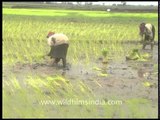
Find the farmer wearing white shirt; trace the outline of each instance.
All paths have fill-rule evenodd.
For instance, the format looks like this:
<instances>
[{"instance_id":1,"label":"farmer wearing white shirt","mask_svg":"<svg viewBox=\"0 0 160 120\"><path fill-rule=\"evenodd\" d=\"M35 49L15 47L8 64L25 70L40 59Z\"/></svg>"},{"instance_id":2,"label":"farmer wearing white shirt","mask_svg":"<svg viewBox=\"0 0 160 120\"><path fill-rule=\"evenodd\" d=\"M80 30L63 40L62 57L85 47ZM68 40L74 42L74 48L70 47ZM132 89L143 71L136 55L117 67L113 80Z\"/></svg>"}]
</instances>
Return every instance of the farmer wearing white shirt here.
<instances>
[{"instance_id":1,"label":"farmer wearing white shirt","mask_svg":"<svg viewBox=\"0 0 160 120\"><path fill-rule=\"evenodd\" d=\"M66 58L67 52L69 45L69 40L67 36L61 33L59 33L49 32L47 36L47 41L49 46L51 46L51 49L48 55L49 56L52 58L55 58L54 63L59 64L57 63L61 60L59 59L62 59L64 69L66 66Z\"/></svg>"},{"instance_id":2,"label":"farmer wearing white shirt","mask_svg":"<svg viewBox=\"0 0 160 120\"><path fill-rule=\"evenodd\" d=\"M153 50L154 42L155 33L155 29L154 25L153 25L149 23L141 23L139 26L140 31L140 35L142 38L143 45L143 49L145 49L145 47L148 43L149 44L151 45L151 49Z\"/></svg>"}]
</instances>

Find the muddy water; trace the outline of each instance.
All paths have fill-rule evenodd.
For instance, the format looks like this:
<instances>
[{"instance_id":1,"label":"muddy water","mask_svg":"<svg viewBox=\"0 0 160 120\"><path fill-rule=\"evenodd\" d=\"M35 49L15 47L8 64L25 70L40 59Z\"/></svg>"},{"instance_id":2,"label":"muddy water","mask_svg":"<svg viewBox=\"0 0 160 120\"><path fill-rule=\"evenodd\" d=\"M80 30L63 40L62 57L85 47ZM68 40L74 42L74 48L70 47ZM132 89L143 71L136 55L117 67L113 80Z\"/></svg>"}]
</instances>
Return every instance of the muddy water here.
<instances>
[{"instance_id":1,"label":"muddy water","mask_svg":"<svg viewBox=\"0 0 160 120\"><path fill-rule=\"evenodd\" d=\"M155 46L153 51L148 50L150 49L143 50L140 52L147 52L151 54L152 54L152 58L148 61L146 62L130 61L126 61L124 56L124 59L118 62L110 60L107 64L103 65L101 60L89 64L91 65L86 65L80 64L74 65L70 63L67 64L67 65L69 69L67 70L63 70L61 66L63 65L61 63L57 66L52 66L49 61L44 61L44 63L23 64L19 63L12 67L7 66L3 66L3 80L5 80L10 79L11 75L15 75L18 80L23 84L23 80L25 80L28 75L31 75L43 77L53 75L62 75L72 83L74 83L78 80L80 80L87 84L92 90L92 91L98 99L103 98L101 99L106 99L110 96L115 96L118 98L123 100L131 98L143 98L148 99L153 101L155 107L157 105L158 101L158 74L154 68L154 65L157 64L158 60L158 46ZM146 87L142 84L147 81L153 84L153 86L151 87ZM102 72L108 75L109 76L103 77L105 76L99 76L97 75L101 72ZM98 71L93 69L93 66L95 66L103 70L104 71Z\"/></svg>"}]
</instances>

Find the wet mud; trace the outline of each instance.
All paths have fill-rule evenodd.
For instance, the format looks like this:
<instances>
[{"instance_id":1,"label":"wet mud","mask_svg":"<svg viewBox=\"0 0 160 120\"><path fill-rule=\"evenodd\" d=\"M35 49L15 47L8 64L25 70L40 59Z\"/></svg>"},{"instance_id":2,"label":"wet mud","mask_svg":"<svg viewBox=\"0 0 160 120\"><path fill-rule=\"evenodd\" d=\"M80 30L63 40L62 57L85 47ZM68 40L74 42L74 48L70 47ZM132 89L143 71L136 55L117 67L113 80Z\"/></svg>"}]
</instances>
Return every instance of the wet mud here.
<instances>
[{"instance_id":1,"label":"wet mud","mask_svg":"<svg viewBox=\"0 0 160 120\"><path fill-rule=\"evenodd\" d=\"M144 50L140 50L143 52L147 52L151 54L152 54L152 58L149 60L144 62L136 61L126 61L125 59L119 62L114 61L110 60L107 64L102 64L102 59L97 58L94 63L91 63L92 64L87 66L85 65L79 64L75 65L70 63L67 63L67 65L68 69L64 70L61 63L56 66L51 65L51 61L47 61L47 60L42 63L25 64L19 63L11 67L7 66L3 66L3 79L5 80L9 79L10 75L15 74L18 80L21 81L25 80L26 76L29 75L41 76L42 77L56 75L61 75L67 79L72 83L76 83L76 81L80 80L87 84L98 99L100 98L105 99L109 96L115 96L120 99L125 100L123 99L136 98L143 98L147 99L152 100L155 105L158 103L158 73L154 66L158 64L158 46L155 46L153 51L152 51L148 49ZM153 84L153 85L149 87L144 86L143 83L147 81ZM97 67L101 69L102 70L94 70L93 68L93 64ZM101 76L97 75L100 73L107 74L107 76Z\"/></svg>"}]
</instances>

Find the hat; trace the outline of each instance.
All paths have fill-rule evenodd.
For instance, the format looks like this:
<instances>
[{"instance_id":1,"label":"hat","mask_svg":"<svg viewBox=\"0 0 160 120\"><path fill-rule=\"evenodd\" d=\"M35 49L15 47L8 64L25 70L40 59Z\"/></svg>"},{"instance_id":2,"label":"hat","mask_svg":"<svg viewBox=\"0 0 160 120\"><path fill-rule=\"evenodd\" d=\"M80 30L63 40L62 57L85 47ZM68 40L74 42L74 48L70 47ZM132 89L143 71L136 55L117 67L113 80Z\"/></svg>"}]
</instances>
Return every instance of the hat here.
<instances>
[{"instance_id":1,"label":"hat","mask_svg":"<svg viewBox=\"0 0 160 120\"><path fill-rule=\"evenodd\" d=\"M49 32L47 36L47 38L50 37L50 36L55 34L55 32Z\"/></svg>"}]
</instances>

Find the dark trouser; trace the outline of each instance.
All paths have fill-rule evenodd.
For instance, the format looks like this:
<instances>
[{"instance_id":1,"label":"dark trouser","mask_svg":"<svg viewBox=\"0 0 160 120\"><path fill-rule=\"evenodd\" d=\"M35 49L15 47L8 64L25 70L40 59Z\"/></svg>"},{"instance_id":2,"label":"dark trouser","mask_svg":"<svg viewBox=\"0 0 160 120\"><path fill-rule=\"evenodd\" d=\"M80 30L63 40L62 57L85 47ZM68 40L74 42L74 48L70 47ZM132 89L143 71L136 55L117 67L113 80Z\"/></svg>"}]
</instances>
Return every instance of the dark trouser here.
<instances>
[{"instance_id":1,"label":"dark trouser","mask_svg":"<svg viewBox=\"0 0 160 120\"><path fill-rule=\"evenodd\" d=\"M145 49L146 45L151 45L151 50L153 50L154 44L154 39L151 39L150 36L146 35L145 34L145 38L143 42L143 49Z\"/></svg>"},{"instance_id":2,"label":"dark trouser","mask_svg":"<svg viewBox=\"0 0 160 120\"><path fill-rule=\"evenodd\" d=\"M145 36L143 43L144 41L143 46L143 48L144 50L146 45L151 45L151 50L153 50L154 44L155 32L155 28L153 24L152 26L152 32L153 36L151 37L149 34L145 33L144 36L145 34L144 38ZM148 28L147 27L147 29L148 29Z\"/></svg>"},{"instance_id":3,"label":"dark trouser","mask_svg":"<svg viewBox=\"0 0 160 120\"><path fill-rule=\"evenodd\" d=\"M149 45L147 44L151 45L151 50L153 50L154 44L154 42L149 43L145 42L144 44L143 42L143 49L145 49L146 45Z\"/></svg>"},{"instance_id":4,"label":"dark trouser","mask_svg":"<svg viewBox=\"0 0 160 120\"><path fill-rule=\"evenodd\" d=\"M62 59L63 65L63 67L66 67L66 58L55 58L54 64L55 62L57 65L60 60L61 59Z\"/></svg>"},{"instance_id":5,"label":"dark trouser","mask_svg":"<svg viewBox=\"0 0 160 120\"><path fill-rule=\"evenodd\" d=\"M55 58L54 64L55 62L57 65L60 60L61 59L62 59L63 65L63 67L66 67L66 57L69 45L67 44L60 44L62 45L52 46L49 54L48 55L52 57L50 58Z\"/></svg>"}]
</instances>

